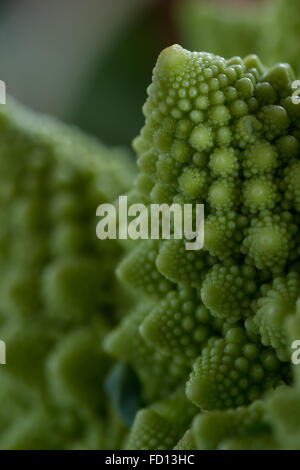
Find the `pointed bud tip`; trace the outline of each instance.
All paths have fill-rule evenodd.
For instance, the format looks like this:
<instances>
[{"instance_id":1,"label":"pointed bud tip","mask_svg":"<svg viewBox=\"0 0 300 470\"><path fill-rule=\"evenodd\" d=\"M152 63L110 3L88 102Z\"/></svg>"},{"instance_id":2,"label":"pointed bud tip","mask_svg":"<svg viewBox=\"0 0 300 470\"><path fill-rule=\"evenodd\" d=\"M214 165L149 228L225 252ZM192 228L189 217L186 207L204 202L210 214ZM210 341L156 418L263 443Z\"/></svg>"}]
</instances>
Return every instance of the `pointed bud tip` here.
<instances>
[{"instance_id":1,"label":"pointed bud tip","mask_svg":"<svg viewBox=\"0 0 300 470\"><path fill-rule=\"evenodd\" d=\"M179 45L175 44L162 50L158 58L157 65L160 71L167 73L182 67L185 63L187 59L188 52Z\"/></svg>"}]
</instances>

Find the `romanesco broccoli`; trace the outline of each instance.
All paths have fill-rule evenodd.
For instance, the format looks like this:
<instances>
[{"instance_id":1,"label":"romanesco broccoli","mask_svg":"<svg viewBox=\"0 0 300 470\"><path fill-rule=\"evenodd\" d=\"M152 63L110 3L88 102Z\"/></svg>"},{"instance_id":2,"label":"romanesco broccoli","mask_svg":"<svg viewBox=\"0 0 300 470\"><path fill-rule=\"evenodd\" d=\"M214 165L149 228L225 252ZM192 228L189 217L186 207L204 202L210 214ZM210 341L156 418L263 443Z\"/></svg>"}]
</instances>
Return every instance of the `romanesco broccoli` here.
<instances>
[{"instance_id":1,"label":"romanesco broccoli","mask_svg":"<svg viewBox=\"0 0 300 470\"><path fill-rule=\"evenodd\" d=\"M295 312L296 301L300 294L299 273L299 205L300 107L292 103L294 73L289 65L281 63L266 69L257 56L235 57L227 60L209 53L191 52L175 45L164 50L159 56L144 108L145 124L134 143L140 169L133 191L134 198L151 203L205 203L205 237L203 250L191 252L185 250L182 240L141 241L124 259L118 269L119 276L126 285L151 300L141 300L143 313L132 312L105 339L105 349L112 355L128 362L138 371L140 361L151 366L144 375L139 371L146 395L148 389L155 390L157 364L164 362L164 376L157 385L162 388L146 398L146 408L138 413L127 443L128 448L277 448L281 446L275 435L278 423L284 421L284 417L266 410L274 408L280 390L292 390L293 375L290 360L290 338L285 331L286 319ZM169 380L181 390L184 384L187 399L195 406L184 422L181 409L173 401L172 394L164 385ZM173 413L172 419L157 411L156 407L163 398ZM185 427L176 443L180 422ZM282 434L285 424L278 424L278 432ZM196 408L201 414L193 421Z\"/></svg>"},{"instance_id":2,"label":"romanesco broccoli","mask_svg":"<svg viewBox=\"0 0 300 470\"><path fill-rule=\"evenodd\" d=\"M121 151L110 151L79 132L44 116L38 116L11 101L1 109L0 118L0 192L1 220L0 247L1 267L0 283L1 339L6 342L7 364L0 369L0 392L4 405L0 421L0 447L4 449L111 448L119 446L127 430L112 408L104 389L104 382L113 362L104 352L101 345L104 337L121 316L127 305L127 297L114 276L116 264L124 249L117 241L110 240L100 243L95 234L97 204L112 201L120 193L128 189L134 171L126 154Z\"/></svg>"}]
</instances>

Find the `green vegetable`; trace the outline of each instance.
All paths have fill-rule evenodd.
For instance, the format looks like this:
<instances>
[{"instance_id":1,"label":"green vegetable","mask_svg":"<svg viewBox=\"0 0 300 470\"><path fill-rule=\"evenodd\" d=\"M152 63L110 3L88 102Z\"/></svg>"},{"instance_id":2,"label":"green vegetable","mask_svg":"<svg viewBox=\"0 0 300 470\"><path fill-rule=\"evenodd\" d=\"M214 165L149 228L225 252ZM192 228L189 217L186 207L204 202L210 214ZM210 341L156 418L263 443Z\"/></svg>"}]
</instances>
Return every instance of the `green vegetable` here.
<instances>
[{"instance_id":1,"label":"green vegetable","mask_svg":"<svg viewBox=\"0 0 300 470\"><path fill-rule=\"evenodd\" d=\"M299 63L300 49L299 33L300 29L299 10L299 0L279 0L254 2L241 2L237 3L227 2L212 2L207 0L191 1L184 2L179 2L178 7L175 12L175 19L179 30L182 43L186 48L193 50L203 50L229 58L233 55L242 57L255 53L269 66L277 62L290 63L298 76L300 71Z\"/></svg>"},{"instance_id":2,"label":"green vegetable","mask_svg":"<svg viewBox=\"0 0 300 470\"><path fill-rule=\"evenodd\" d=\"M289 337L285 331L286 318L295 318L296 301L300 294L299 271L299 205L300 107L292 103L294 72L286 63L267 68L253 55L242 59L237 57L227 60L208 53L190 52L174 44L159 55L144 108L145 124L134 143L140 169L131 197L149 203L205 203L205 238L203 250L190 252L185 249L183 240L141 241L124 259L118 269L119 276L128 287L145 296L139 311L132 311L105 339L105 349L112 355L128 362L140 378L148 406L137 414L127 444L128 448L269 448L288 447L292 441L276 439L292 417L277 416L272 403L281 392L288 402L293 378ZM165 385L169 379L184 401L183 387L187 398L194 405L190 414L175 403L172 393ZM169 413L159 412L161 400L168 405ZM192 417L197 411L201 412L192 425ZM164 363L164 376L157 373Z\"/></svg>"},{"instance_id":3,"label":"green vegetable","mask_svg":"<svg viewBox=\"0 0 300 470\"><path fill-rule=\"evenodd\" d=\"M6 341L7 363L0 368L0 390L3 406L0 421L0 447L4 449L101 448L113 448L119 446L125 436L126 428L111 405L106 393L104 384L113 362L104 352L101 344L104 337L126 310L129 300L113 274L124 248L116 240L98 241L95 234L97 206L104 202L112 202L119 194L128 189L134 171L128 155L120 150L109 150L79 132L49 118L33 114L11 101L0 109L0 203L1 209L0 258L0 304L1 340Z\"/></svg>"},{"instance_id":4,"label":"green vegetable","mask_svg":"<svg viewBox=\"0 0 300 470\"><path fill-rule=\"evenodd\" d=\"M296 0L276 0L276 1L272 9L268 23L268 27L265 31L264 41L261 45L261 50L265 44L265 57L269 54L271 59L290 63L294 69L298 76L300 72L299 59L300 52L299 37L300 26L299 11L299 2Z\"/></svg>"},{"instance_id":5,"label":"green vegetable","mask_svg":"<svg viewBox=\"0 0 300 470\"><path fill-rule=\"evenodd\" d=\"M202 0L195 1L191 0L178 3L175 16L181 35L182 42L185 47L192 50L204 50L208 52L220 55L226 58L236 55L244 56L259 51L261 46L263 30L270 14L273 10L273 5L263 1L258 3L248 2L239 3Z\"/></svg>"}]
</instances>

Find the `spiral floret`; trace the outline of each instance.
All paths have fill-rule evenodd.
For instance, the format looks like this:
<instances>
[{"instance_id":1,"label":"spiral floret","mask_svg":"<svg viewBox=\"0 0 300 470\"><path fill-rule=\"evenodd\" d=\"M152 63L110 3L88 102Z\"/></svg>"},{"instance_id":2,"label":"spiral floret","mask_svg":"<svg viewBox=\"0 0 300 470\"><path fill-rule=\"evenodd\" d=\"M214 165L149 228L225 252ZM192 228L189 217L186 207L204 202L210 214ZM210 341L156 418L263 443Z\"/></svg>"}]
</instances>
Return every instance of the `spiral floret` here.
<instances>
[{"instance_id":1,"label":"spiral floret","mask_svg":"<svg viewBox=\"0 0 300 470\"><path fill-rule=\"evenodd\" d=\"M189 399L195 404L206 410L232 408L248 404L260 397L266 389L281 382L280 363L273 350L264 348L259 344L248 339L243 329L239 327L228 328L224 338L212 338L208 341L208 345L203 350L201 355L194 363L192 372L186 386L186 392Z\"/></svg>"},{"instance_id":2,"label":"spiral floret","mask_svg":"<svg viewBox=\"0 0 300 470\"><path fill-rule=\"evenodd\" d=\"M258 217L252 220L250 227L246 231L246 235L243 241L242 252L249 256L251 262L260 270L267 269L275 273L282 271L286 265L289 257L293 255L292 251L295 245L293 237L297 231L297 226L291 222L290 214L274 215L270 213L261 213Z\"/></svg>"},{"instance_id":3,"label":"spiral floret","mask_svg":"<svg viewBox=\"0 0 300 470\"><path fill-rule=\"evenodd\" d=\"M210 336L213 329L211 316L195 292L187 286L180 286L177 291L171 291L149 314L141 325L140 332L145 339L179 363L189 363L201 353L201 347Z\"/></svg>"},{"instance_id":4,"label":"spiral floret","mask_svg":"<svg viewBox=\"0 0 300 470\"><path fill-rule=\"evenodd\" d=\"M287 342L284 326L286 318L295 311L296 300L300 294L300 278L298 272L291 272L285 277L276 277L269 289L265 289L266 295L259 298L257 302L256 313L254 320L260 331L262 343L266 346L272 346L275 350L279 359L283 361L288 361L290 356L289 346Z\"/></svg>"},{"instance_id":5,"label":"spiral floret","mask_svg":"<svg viewBox=\"0 0 300 470\"><path fill-rule=\"evenodd\" d=\"M201 297L204 304L209 310L212 315L226 320L233 323L237 321L242 317L245 318L252 313L250 306L253 298L258 288L256 277L256 271L252 266L239 267L238 265L230 264L226 266L216 264L206 276L202 284L201 291Z\"/></svg>"}]
</instances>

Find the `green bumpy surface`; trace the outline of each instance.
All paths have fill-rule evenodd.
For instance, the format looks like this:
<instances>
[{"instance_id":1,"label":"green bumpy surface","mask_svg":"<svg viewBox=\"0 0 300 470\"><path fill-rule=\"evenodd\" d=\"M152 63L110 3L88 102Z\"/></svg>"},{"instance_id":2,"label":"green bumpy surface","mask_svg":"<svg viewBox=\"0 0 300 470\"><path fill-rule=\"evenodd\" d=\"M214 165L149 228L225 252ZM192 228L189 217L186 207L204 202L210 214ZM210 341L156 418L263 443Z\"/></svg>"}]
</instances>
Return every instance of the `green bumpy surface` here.
<instances>
[{"instance_id":1,"label":"green bumpy surface","mask_svg":"<svg viewBox=\"0 0 300 470\"><path fill-rule=\"evenodd\" d=\"M122 442L126 428L111 407L104 389L104 382L113 362L105 353L101 345L104 337L122 315L127 305L126 297L114 275L115 267L124 249L116 240L101 241L96 238L96 209L99 204L112 201L129 187L133 171L129 157L118 150L110 151L78 131L46 117L35 115L11 101L0 109L0 203L1 209L0 258L0 308L1 340L6 341L7 363L0 369L0 392L3 404L0 421L0 448L5 449L22 449L115 448Z\"/></svg>"},{"instance_id":2,"label":"green bumpy surface","mask_svg":"<svg viewBox=\"0 0 300 470\"><path fill-rule=\"evenodd\" d=\"M150 203L205 203L205 237L203 251L186 251L183 239L137 241L131 253L125 257L118 269L119 276L126 285L145 296L140 312L132 311L105 340L105 348L112 356L121 358L131 364L141 378L146 397L146 408L138 413L127 443L129 448L258 448L281 447L273 435L281 427L265 416L265 407L272 408L273 395L265 403L264 398L273 389L287 390L293 381L290 359L290 338L285 331L286 319L295 312L296 301L300 294L299 273L300 250L299 209L300 106L294 105L291 100L294 75L289 65L278 64L267 70L256 56L226 60L208 53L190 52L174 44L159 55L144 108L145 124L134 143L140 169L132 195L135 200ZM193 423L190 415L183 420L181 407L174 404L172 394L166 385L171 384L185 390L188 401L193 403L192 414L203 411ZM156 411L155 405L168 401L173 415ZM181 437L176 442L180 427Z\"/></svg>"},{"instance_id":3,"label":"green bumpy surface","mask_svg":"<svg viewBox=\"0 0 300 470\"><path fill-rule=\"evenodd\" d=\"M274 449L291 450L300 448L299 423L300 419L299 396L300 391L299 366L294 364L293 369L294 381L293 386L282 385L274 391L270 391L263 400L257 400L249 405L223 411L214 411L197 415L193 422L191 427L186 433L189 438L187 449L237 449L241 450L250 449ZM300 296L293 311L284 323L284 332L289 343L299 339L300 329ZM180 450L185 444L185 435L178 444Z\"/></svg>"}]
</instances>

